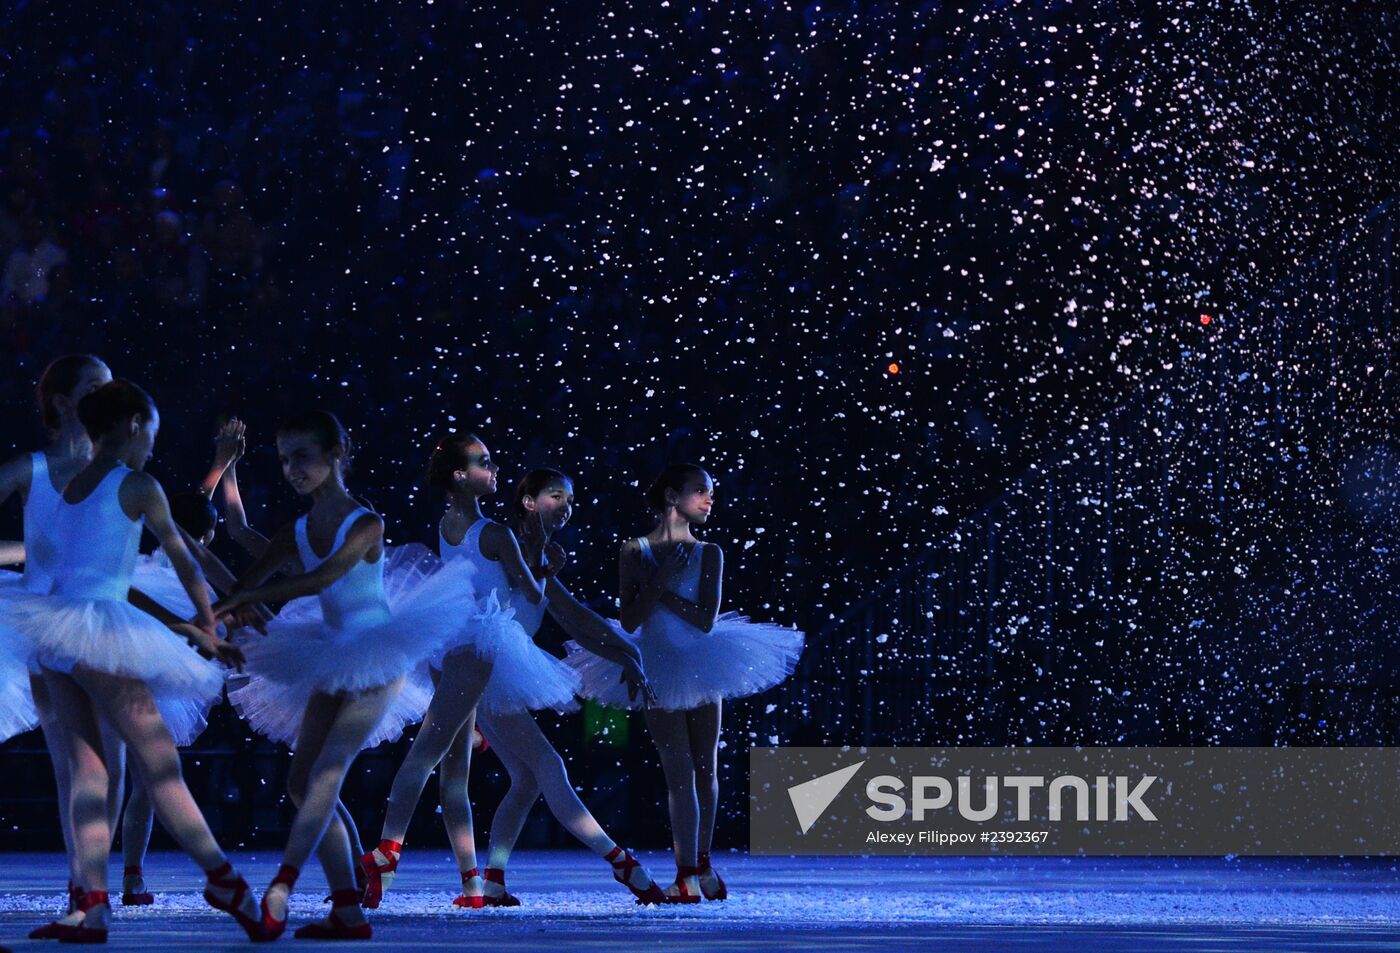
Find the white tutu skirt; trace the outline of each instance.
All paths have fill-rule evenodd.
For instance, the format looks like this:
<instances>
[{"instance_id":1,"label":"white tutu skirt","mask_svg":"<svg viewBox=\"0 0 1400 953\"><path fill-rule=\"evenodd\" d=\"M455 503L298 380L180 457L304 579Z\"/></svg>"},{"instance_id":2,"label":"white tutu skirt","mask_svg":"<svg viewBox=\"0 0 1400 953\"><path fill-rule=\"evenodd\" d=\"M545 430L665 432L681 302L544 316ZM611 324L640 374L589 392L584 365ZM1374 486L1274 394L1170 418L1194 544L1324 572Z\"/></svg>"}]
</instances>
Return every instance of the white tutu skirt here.
<instances>
[{"instance_id":1,"label":"white tutu skirt","mask_svg":"<svg viewBox=\"0 0 1400 953\"><path fill-rule=\"evenodd\" d=\"M177 745L189 744L203 730L208 709L221 696L224 677L222 666L199 655L184 639L147 614L124 601L71 598L57 595L31 595L9 601L5 620L33 641L35 655L41 667L68 674L77 666L139 680L147 685Z\"/></svg>"},{"instance_id":2,"label":"white tutu skirt","mask_svg":"<svg viewBox=\"0 0 1400 953\"><path fill-rule=\"evenodd\" d=\"M549 708L563 713L579 708L576 696L581 683L578 674L562 660L539 647L516 619L514 608L502 608L494 590L485 597L464 605L463 612L470 620L471 642L463 648L450 647L430 661L431 668L441 671L446 664L480 665L489 659L492 669L478 706L482 713L508 713ZM420 670L417 681L431 691L425 670Z\"/></svg>"},{"instance_id":3,"label":"white tutu skirt","mask_svg":"<svg viewBox=\"0 0 1400 953\"><path fill-rule=\"evenodd\" d=\"M19 631L0 621L0 742L7 740L36 726L38 722L30 687L31 666L33 662L32 641ZM13 596L28 595L22 584L22 576L16 572L0 571L0 606L6 605ZM0 620L4 618L5 610L0 608Z\"/></svg>"},{"instance_id":4,"label":"white tutu skirt","mask_svg":"<svg viewBox=\"0 0 1400 953\"><path fill-rule=\"evenodd\" d=\"M131 587L140 591L183 620L189 621L195 615L196 609L173 567L161 553L139 556L132 574ZM217 597L210 590L211 601Z\"/></svg>"},{"instance_id":5,"label":"white tutu skirt","mask_svg":"<svg viewBox=\"0 0 1400 953\"><path fill-rule=\"evenodd\" d=\"M239 638L246 656L246 677L230 679L229 701L254 730L273 740L294 746L308 701L314 693L362 692L385 685L421 670L428 661L440 657L446 645L463 646L474 644L461 608L465 592L470 599L472 567L464 562L444 564L422 545L386 548L385 590L390 612L386 620L334 629L325 622L318 596L289 601L267 626L267 635ZM366 748L397 739L405 727L421 720L433 693L427 678L409 677L365 743Z\"/></svg>"},{"instance_id":6,"label":"white tutu skirt","mask_svg":"<svg viewBox=\"0 0 1400 953\"><path fill-rule=\"evenodd\" d=\"M658 699L658 707L667 710L684 710L721 700L749 696L773 687L793 672L804 645L804 633L794 629L751 621L735 612L721 614L709 633L704 633L664 609L659 609L633 634L627 634L615 620L608 620L615 630L639 648L647 678ZM641 708L641 695L629 702L627 686L621 680L621 666L590 653L573 641L567 643L569 665L581 675L580 695L614 708Z\"/></svg>"}]
</instances>

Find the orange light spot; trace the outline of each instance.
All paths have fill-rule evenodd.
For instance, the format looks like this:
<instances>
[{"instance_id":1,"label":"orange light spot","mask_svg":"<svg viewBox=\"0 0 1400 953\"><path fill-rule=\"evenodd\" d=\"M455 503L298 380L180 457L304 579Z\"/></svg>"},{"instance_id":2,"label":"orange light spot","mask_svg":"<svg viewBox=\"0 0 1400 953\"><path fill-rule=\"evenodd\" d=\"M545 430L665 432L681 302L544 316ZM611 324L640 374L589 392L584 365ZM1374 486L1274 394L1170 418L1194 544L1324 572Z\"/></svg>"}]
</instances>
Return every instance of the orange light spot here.
<instances>
[{"instance_id":1,"label":"orange light spot","mask_svg":"<svg viewBox=\"0 0 1400 953\"><path fill-rule=\"evenodd\" d=\"M1200 321L1203 326L1211 324L1212 320L1211 315L1204 313L1200 315Z\"/></svg>"},{"instance_id":2,"label":"orange light spot","mask_svg":"<svg viewBox=\"0 0 1400 953\"><path fill-rule=\"evenodd\" d=\"M899 374L901 369L899 364L892 362L887 367L887 372L891 375L895 375Z\"/></svg>"}]
</instances>

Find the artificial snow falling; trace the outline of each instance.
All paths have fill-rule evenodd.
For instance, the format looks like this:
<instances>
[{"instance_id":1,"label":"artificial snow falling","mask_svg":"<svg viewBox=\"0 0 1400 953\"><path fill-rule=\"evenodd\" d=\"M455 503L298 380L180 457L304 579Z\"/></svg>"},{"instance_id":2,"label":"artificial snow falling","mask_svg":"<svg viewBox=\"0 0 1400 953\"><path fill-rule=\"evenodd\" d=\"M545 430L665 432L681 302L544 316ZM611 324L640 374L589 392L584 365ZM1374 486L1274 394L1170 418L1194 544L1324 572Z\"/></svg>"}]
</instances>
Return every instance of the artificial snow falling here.
<instances>
[{"instance_id":1,"label":"artificial snow falling","mask_svg":"<svg viewBox=\"0 0 1400 953\"><path fill-rule=\"evenodd\" d=\"M600 614L617 617L618 546L653 527L642 492L668 462L697 462L715 478L715 510L701 537L724 548L723 608L808 633L799 669L779 687L725 708L717 845L745 846L748 749L767 745L1394 745L1400 740L1394 655L1397 532L1393 273L1397 183L1396 8L1390 3L851 2L482 4L423 0L327 7L12 4L0 13L0 264L0 439L7 456L39 447L33 384L53 356L89 350L152 393L163 424L148 469L168 488L194 485L207 470L218 425L234 415L248 423L248 454L237 467L250 522L267 533L301 513L271 439L283 416L315 406L337 413L356 444L347 486L383 514L391 543L433 543L443 506L424 479L431 447L452 430L478 433L503 469L486 515L505 520L511 486L532 466L560 468L576 485L566 584ZM645 848L667 844L666 791L643 717L594 707L542 722L598 819ZM221 708L185 760L191 786L217 833L240 851L279 847L293 811L284 793L288 755ZM57 850L50 763L36 732L0 746L0 824L8 850ZM372 832L407 739L363 754L345 789L352 812ZM1369 893L1363 903L1300 900L1299 920L1395 922L1392 904ZM489 755L472 784L484 832L505 778ZM443 845L432 782L409 832L415 843ZM540 807L521 845L557 849L573 843ZM764 905L785 906L798 874L777 864ZM1273 922L1261 900L1211 924ZM795 919L844 920L849 906L812 904ZM213 549L238 571L248 562L221 530ZM1052 903L1005 914L1088 920ZM19 506L0 511L0 538L19 537ZM565 634L547 622L538 641L560 652ZM917 894L902 909L941 922Z\"/></svg>"}]
</instances>

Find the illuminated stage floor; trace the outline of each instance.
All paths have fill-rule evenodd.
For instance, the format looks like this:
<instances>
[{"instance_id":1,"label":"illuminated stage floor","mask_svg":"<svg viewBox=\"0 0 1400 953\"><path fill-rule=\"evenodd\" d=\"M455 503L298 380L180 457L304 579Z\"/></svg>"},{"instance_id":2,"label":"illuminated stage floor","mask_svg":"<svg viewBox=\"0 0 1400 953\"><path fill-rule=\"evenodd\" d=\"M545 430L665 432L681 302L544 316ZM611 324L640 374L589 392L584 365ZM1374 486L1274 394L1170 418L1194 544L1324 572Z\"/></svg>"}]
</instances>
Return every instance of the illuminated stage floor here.
<instances>
[{"instance_id":1,"label":"illuminated stage floor","mask_svg":"<svg viewBox=\"0 0 1400 953\"><path fill-rule=\"evenodd\" d=\"M1400 949L1400 865L1385 861L1283 859L771 858L727 854L715 860L731 886L733 900L688 908L638 909L600 861L580 852L521 852L510 870L510 886L526 905L514 910L462 911L449 906L458 877L447 853L436 849L410 852L382 910L372 914L376 946L394 950L444 950L487 945L491 951L644 949L681 950L915 949L930 950L1261 950ZM248 947L232 920L205 907L198 894L202 881L192 864L176 854L158 854L148 860L147 875L156 906L117 910L111 948L134 950L232 949ZM58 948L22 938L57 909L65 876L61 857L49 854L0 854L0 945L19 950ZM324 883L317 869L306 872L293 905L293 926L320 914ZM278 858L262 853L235 857L258 891L271 879ZM658 876L673 872L664 854L648 851L642 858ZM293 941L288 933L279 943L301 949L344 946ZM114 861L112 887L119 885L119 861Z\"/></svg>"}]
</instances>

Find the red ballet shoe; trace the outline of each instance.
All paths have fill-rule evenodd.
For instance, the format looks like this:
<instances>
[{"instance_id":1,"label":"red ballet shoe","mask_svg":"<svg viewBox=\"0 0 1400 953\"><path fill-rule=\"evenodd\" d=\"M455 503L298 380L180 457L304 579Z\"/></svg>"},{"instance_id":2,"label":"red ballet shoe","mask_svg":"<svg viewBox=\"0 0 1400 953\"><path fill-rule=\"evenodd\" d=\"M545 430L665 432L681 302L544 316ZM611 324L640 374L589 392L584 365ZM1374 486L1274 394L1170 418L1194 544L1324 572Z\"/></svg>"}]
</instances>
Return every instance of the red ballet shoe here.
<instances>
[{"instance_id":1,"label":"red ballet shoe","mask_svg":"<svg viewBox=\"0 0 1400 953\"><path fill-rule=\"evenodd\" d=\"M266 942L276 940L286 929L290 906L290 894L299 875L299 868L284 864L280 868L264 895L260 905L261 919L259 925L260 934L254 942ZM288 906L281 919L273 918L267 905L267 897L272 888L280 884L288 887Z\"/></svg>"},{"instance_id":2,"label":"red ballet shoe","mask_svg":"<svg viewBox=\"0 0 1400 953\"><path fill-rule=\"evenodd\" d=\"M90 891L83 894L76 904L76 910L84 913L84 919L81 923L74 925L59 924L55 937L60 943L83 944L97 944L106 943L108 938L107 922L110 911L107 891Z\"/></svg>"},{"instance_id":3,"label":"red ballet shoe","mask_svg":"<svg viewBox=\"0 0 1400 953\"><path fill-rule=\"evenodd\" d=\"M677 871L675 881L664 890L665 902L669 904L699 904L702 899L699 889L698 879L699 867L693 866L677 865Z\"/></svg>"},{"instance_id":4,"label":"red ballet shoe","mask_svg":"<svg viewBox=\"0 0 1400 953\"><path fill-rule=\"evenodd\" d=\"M604 858L612 865L614 878L632 892L640 905L659 905L667 902L665 895L644 867L630 851L616 845Z\"/></svg>"},{"instance_id":5,"label":"red ballet shoe","mask_svg":"<svg viewBox=\"0 0 1400 953\"><path fill-rule=\"evenodd\" d=\"M30 931L28 939L37 940L57 939L59 931L66 925L70 926L75 924L65 924L60 920L56 920ZM70 918L77 910L77 901L82 898L84 891L70 880L67 887L68 908L64 916Z\"/></svg>"},{"instance_id":6,"label":"red ballet shoe","mask_svg":"<svg viewBox=\"0 0 1400 953\"><path fill-rule=\"evenodd\" d=\"M229 861L219 867L206 872L207 882L203 897L211 907L231 915L245 931L251 941L258 942L265 940L263 923L253 914L258 908L253 904L249 885L243 877L235 872ZM231 897L225 898L214 891L232 891Z\"/></svg>"},{"instance_id":7,"label":"red ballet shoe","mask_svg":"<svg viewBox=\"0 0 1400 953\"><path fill-rule=\"evenodd\" d=\"M293 932L296 939L331 940L368 940L372 938L372 929L368 922L352 925L346 924L336 911L345 907L360 908L359 894L354 888L334 891L332 895L333 909L324 921L304 925Z\"/></svg>"},{"instance_id":8,"label":"red ballet shoe","mask_svg":"<svg viewBox=\"0 0 1400 953\"><path fill-rule=\"evenodd\" d=\"M521 901L506 890L505 885L505 870L487 867L485 871L483 890L483 906L498 907L517 907L521 905Z\"/></svg>"},{"instance_id":9,"label":"red ballet shoe","mask_svg":"<svg viewBox=\"0 0 1400 953\"><path fill-rule=\"evenodd\" d=\"M153 894L145 890L145 885L141 865L128 865L124 867L121 901L123 906L152 905L154 900Z\"/></svg>"},{"instance_id":10,"label":"red ballet shoe","mask_svg":"<svg viewBox=\"0 0 1400 953\"><path fill-rule=\"evenodd\" d=\"M712 867L709 852L699 852L697 859L697 865L700 889L703 897L710 901L722 901L727 899L727 888L723 880Z\"/></svg>"},{"instance_id":11,"label":"red ballet shoe","mask_svg":"<svg viewBox=\"0 0 1400 953\"><path fill-rule=\"evenodd\" d=\"M474 726L473 730L472 747L472 752L484 752L490 749L489 742L478 728Z\"/></svg>"},{"instance_id":12,"label":"red ballet shoe","mask_svg":"<svg viewBox=\"0 0 1400 953\"><path fill-rule=\"evenodd\" d=\"M483 891L479 894L470 893L471 886L469 881L481 879L478 868L474 868L461 872L462 888L462 893L453 900L453 905L460 908L475 909L483 909L486 905L484 893L484 883L476 886Z\"/></svg>"},{"instance_id":13,"label":"red ballet shoe","mask_svg":"<svg viewBox=\"0 0 1400 953\"><path fill-rule=\"evenodd\" d=\"M379 907L385 890L389 887L396 873L403 846L399 841L382 840L376 849L366 853L359 858L359 865L367 879L367 884L362 893L363 906L368 909L375 909Z\"/></svg>"}]
</instances>

